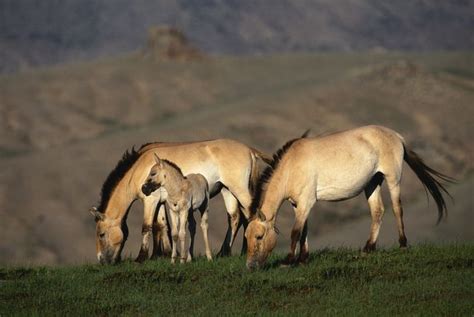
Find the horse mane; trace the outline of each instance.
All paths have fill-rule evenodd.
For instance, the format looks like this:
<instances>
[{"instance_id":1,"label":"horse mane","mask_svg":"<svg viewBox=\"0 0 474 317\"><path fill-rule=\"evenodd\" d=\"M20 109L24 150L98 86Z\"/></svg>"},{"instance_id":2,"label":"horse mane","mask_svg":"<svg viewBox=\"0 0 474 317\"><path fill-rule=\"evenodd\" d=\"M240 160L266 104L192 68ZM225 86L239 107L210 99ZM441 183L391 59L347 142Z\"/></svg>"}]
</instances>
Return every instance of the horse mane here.
<instances>
[{"instance_id":1,"label":"horse mane","mask_svg":"<svg viewBox=\"0 0 474 317\"><path fill-rule=\"evenodd\" d=\"M173 168L176 169L184 178L184 175L180 167L173 162L166 159L161 159L161 160L169 165Z\"/></svg>"},{"instance_id":2,"label":"horse mane","mask_svg":"<svg viewBox=\"0 0 474 317\"><path fill-rule=\"evenodd\" d=\"M265 188L277 168L283 157L288 151L295 142L299 140L308 136L310 131L308 128L301 137L290 140L285 144L279 150L273 154L272 160L262 173L257 182L255 192L250 208L252 215L256 214L257 211L260 206L260 203L266 188Z\"/></svg>"},{"instance_id":3,"label":"horse mane","mask_svg":"<svg viewBox=\"0 0 474 317\"><path fill-rule=\"evenodd\" d=\"M104 213L108 203L114 190L120 181L130 169L138 159L141 155L140 150L143 146L137 151L132 147L130 151L126 150L114 169L111 171L103 184L101 192L101 198L99 206L97 210Z\"/></svg>"}]
</instances>

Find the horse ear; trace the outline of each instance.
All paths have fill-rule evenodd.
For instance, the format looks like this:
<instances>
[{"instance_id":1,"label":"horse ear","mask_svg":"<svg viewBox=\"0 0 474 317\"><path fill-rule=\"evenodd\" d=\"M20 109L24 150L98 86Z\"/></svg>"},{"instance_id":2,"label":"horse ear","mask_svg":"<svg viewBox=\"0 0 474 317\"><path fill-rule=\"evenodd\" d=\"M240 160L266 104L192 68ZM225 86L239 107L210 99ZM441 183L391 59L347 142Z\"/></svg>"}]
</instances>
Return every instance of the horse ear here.
<instances>
[{"instance_id":1,"label":"horse ear","mask_svg":"<svg viewBox=\"0 0 474 317\"><path fill-rule=\"evenodd\" d=\"M156 163L161 165L161 160L156 153L152 153L154 154L154 158Z\"/></svg>"},{"instance_id":2,"label":"horse ear","mask_svg":"<svg viewBox=\"0 0 474 317\"><path fill-rule=\"evenodd\" d=\"M104 214L98 211L96 207L94 206L89 209L89 212L94 216L96 221L101 220L101 221L104 220Z\"/></svg>"},{"instance_id":3,"label":"horse ear","mask_svg":"<svg viewBox=\"0 0 474 317\"><path fill-rule=\"evenodd\" d=\"M263 222L267 221L266 220L266 217L260 209L257 213L259 219Z\"/></svg>"}]
</instances>

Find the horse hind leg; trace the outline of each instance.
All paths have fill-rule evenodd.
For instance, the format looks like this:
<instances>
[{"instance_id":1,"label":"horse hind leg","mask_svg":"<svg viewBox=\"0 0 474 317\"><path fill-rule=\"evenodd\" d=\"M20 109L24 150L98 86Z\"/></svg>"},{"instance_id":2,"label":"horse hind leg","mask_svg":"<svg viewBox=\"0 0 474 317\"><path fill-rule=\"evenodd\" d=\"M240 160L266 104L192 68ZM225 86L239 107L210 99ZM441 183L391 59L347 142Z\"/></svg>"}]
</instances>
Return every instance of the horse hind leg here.
<instances>
[{"instance_id":1,"label":"horse hind leg","mask_svg":"<svg viewBox=\"0 0 474 317\"><path fill-rule=\"evenodd\" d=\"M389 178L387 178L387 181L391 198L393 210L396 220L399 237L399 242L400 248L407 248L407 239L404 230L403 214L403 210L400 196L400 181L393 180L393 181Z\"/></svg>"},{"instance_id":2,"label":"horse hind leg","mask_svg":"<svg viewBox=\"0 0 474 317\"><path fill-rule=\"evenodd\" d=\"M231 248L235 239L236 235L238 231L240 220L240 214L239 205L238 201L228 189L224 188L221 191L228 214L228 227L227 231L226 236L219 252L218 251L218 256L227 256L231 255Z\"/></svg>"},{"instance_id":3,"label":"horse hind leg","mask_svg":"<svg viewBox=\"0 0 474 317\"><path fill-rule=\"evenodd\" d=\"M384 207L382 199L381 186L383 179L383 174L379 173L374 176L365 189L365 193L369 206L372 220L371 225L369 238L366 243L365 247L363 248L363 252L367 253L376 250L376 243L382 221L382 219L384 212Z\"/></svg>"}]
</instances>

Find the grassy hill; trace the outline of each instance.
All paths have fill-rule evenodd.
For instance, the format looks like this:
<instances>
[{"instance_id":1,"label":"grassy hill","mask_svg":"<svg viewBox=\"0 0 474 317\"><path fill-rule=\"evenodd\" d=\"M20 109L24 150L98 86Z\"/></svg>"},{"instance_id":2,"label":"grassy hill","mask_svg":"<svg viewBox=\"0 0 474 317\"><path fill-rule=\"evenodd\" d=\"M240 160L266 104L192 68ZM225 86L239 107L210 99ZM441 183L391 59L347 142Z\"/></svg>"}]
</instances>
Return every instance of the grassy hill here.
<instances>
[{"instance_id":1,"label":"grassy hill","mask_svg":"<svg viewBox=\"0 0 474 317\"><path fill-rule=\"evenodd\" d=\"M450 222L439 225L450 230L434 230L436 215L433 204L419 203L424 196L422 187L410 171L405 173L402 188L405 214L432 220L433 225L420 228L411 220L406 222L408 238L420 231L429 233L416 241L473 240L473 232L464 225L472 218L472 175L474 150L473 143L474 57L468 52L408 54L395 53L349 54L342 53L298 54L252 57L209 57L192 62L155 61L138 53L86 63L64 65L0 77L0 263L45 264L81 263L94 261L94 223L87 210L97 202L102 182L126 149L149 141L197 140L224 137L233 138L270 153L308 128L317 135L367 124L383 124L400 132L412 148L425 158L429 165L459 179L461 183L450 188L459 204L451 205ZM318 204L310 217L310 245L320 247L319 238L327 234L335 234L342 224L369 218L365 200L361 197L347 202ZM215 198L211 206L210 233L213 249L218 249L223 239L226 220L221 198ZM124 253L133 256L138 250L141 220L141 206L137 202L129 216L130 237ZM285 250L294 214L285 203L277 224L282 232L278 247ZM362 245L368 234L368 226L360 231L363 238L345 240Z\"/></svg>"},{"instance_id":2,"label":"grassy hill","mask_svg":"<svg viewBox=\"0 0 474 317\"><path fill-rule=\"evenodd\" d=\"M30 268L0 267L0 315L7 315L162 315L376 315L405 315L448 316L471 315L474 309L474 246L470 244L441 246L423 245L404 251L390 249L363 256L359 252L348 249L321 250L313 254L309 265L292 268L279 268L278 262L282 256L273 256L267 269L249 273L245 268L245 259L238 257L220 259L210 263L202 258L193 263L182 265L170 265L169 260L149 261L141 265L129 262L114 266L91 265L53 268L41 267Z\"/></svg>"}]
</instances>

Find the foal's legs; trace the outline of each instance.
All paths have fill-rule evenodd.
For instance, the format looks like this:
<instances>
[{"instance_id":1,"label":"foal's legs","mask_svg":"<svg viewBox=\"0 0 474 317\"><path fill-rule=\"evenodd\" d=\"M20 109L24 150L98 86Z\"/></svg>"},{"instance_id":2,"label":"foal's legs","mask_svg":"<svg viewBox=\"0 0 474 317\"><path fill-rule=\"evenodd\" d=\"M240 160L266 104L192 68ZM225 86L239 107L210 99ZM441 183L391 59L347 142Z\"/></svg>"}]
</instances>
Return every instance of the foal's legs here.
<instances>
[{"instance_id":1,"label":"foal's legs","mask_svg":"<svg viewBox=\"0 0 474 317\"><path fill-rule=\"evenodd\" d=\"M186 254L185 248L186 238L186 228L188 220L188 215L189 211L187 210L181 210L179 213L179 231L178 236L179 234L180 248L180 263L185 263L188 257L189 259L190 255L191 254Z\"/></svg>"},{"instance_id":2,"label":"foal's legs","mask_svg":"<svg viewBox=\"0 0 474 317\"><path fill-rule=\"evenodd\" d=\"M172 240L173 240L172 248L171 263L175 263L176 262L177 254L177 248L178 240L179 236L178 227L179 218L178 213L174 211L170 211L171 225Z\"/></svg>"},{"instance_id":3,"label":"foal's legs","mask_svg":"<svg viewBox=\"0 0 474 317\"><path fill-rule=\"evenodd\" d=\"M240 217L239 202L229 190L223 187L221 191L228 214L228 228L225 239L222 245L221 249L218 254L220 256L227 256L231 254L231 248L235 239L239 226Z\"/></svg>"},{"instance_id":4,"label":"foal's legs","mask_svg":"<svg viewBox=\"0 0 474 317\"><path fill-rule=\"evenodd\" d=\"M152 231L152 225L156 207L158 203L158 199L152 196L148 196L143 199L144 207L144 218L142 228L142 241L139 253L136 259L136 261L140 263L144 261L148 258L149 242Z\"/></svg>"},{"instance_id":5,"label":"foal's legs","mask_svg":"<svg viewBox=\"0 0 474 317\"><path fill-rule=\"evenodd\" d=\"M369 252L375 250L377 238L379 233L381 223L384 212L384 207L382 199L381 189L381 185L383 181L383 174L376 174L373 178L369 183L365 189L365 193L367 198L371 214L372 220L369 239L368 239L364 248L362 252Z\"/></svg>"},{"instance_id":6,"label":"foal's legs","mask_svg":"<svg viewBox=\"0 0 474 317\"><path fill-rule=\"evenodd\" d=\"M403 216L403 212L400 195L400 181L394 180L387 177L387 181L388 185L394 213L396 219L399 237L399 242L400 248L407 248L407 239L405 235L404 229Z\"/></svg>"},{"instance_id":7,"label":"foal's legs","mask_svg":"<svg viewBox=\"0 0 474 317\"><path fill-rule=\"evenodd\" d=\"M212 259L212 255L210 246L208 238L208 207L206 203L206 206L201 209L201 227L203 235L204 242L205 244L206 256L209 261L213 260Z\"/></svg>"}]
</instances>

